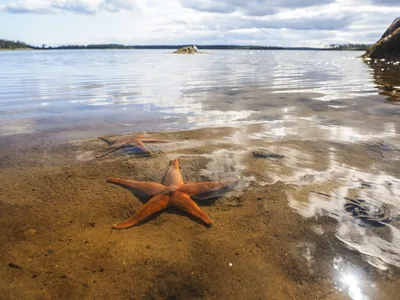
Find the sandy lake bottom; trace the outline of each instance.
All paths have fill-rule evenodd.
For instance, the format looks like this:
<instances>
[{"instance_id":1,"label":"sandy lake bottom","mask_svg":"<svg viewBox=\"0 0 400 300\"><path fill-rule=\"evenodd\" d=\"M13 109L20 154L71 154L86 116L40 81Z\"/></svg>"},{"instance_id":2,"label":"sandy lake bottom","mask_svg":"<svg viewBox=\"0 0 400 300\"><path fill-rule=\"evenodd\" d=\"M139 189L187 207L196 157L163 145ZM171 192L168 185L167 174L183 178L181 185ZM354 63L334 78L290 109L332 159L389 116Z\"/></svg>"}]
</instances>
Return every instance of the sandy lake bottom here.
<instances>
[{"instance_id":1,"label":"sandy lake bottom","mask_svg":"<svg viewBox=\"0 0 400 300\"><path fill-rule=\"evenodd\" d=\"M400 212L395 202L400 194L400 174L399 149L371 141L345 143L338 140L276 140L265 138L270 130L265 123L252 125L180 131L145 133L150 137L170 139L171 143L151 144L152 157L144 157L121 150L99 159L94 158L108 148L100 139L82 139L56 144L37 144L27 137L3 136L0 160L0 207L1 295L6 299L296 299L397 299L400 292L400 230L397 221L382 227L363 227L343 209L342 197L358 195L380 199L392 207L392 213ZM211 228L171 207L138 226L122 230L111 229L112 224L125 220L143 204L130 191L105 182L110 176L141 181L161 182L170 161L178 157L184 182L212 181L240 178L240 183L235 188L217 199L196 202L215 222ZM252 152L261 148L283 156L264 158L254 156ZM323 196L313 192L328 194L332 197Z\"/></svg>"}]
</instances>

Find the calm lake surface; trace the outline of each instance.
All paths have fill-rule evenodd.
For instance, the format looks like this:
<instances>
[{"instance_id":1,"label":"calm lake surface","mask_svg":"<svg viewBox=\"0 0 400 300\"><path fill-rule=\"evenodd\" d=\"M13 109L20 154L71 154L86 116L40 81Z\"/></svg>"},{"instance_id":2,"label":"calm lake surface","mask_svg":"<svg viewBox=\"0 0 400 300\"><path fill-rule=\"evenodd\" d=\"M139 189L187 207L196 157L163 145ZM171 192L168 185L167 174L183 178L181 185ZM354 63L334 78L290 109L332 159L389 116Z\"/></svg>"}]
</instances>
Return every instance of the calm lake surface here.
<instances>
[{"instance_id":1,"label":"calm lake surface","mask_svg":"<svg viewBox=\"0 0 400 300\"><path fill-rule=\"evenodd\" d=\"M8 195L2 217L6 221L14 215L26 216L24 205L47 215L46 219L56 218L61 231L41 230L43 219L22 228L18 222L11 226L3 226L10 236L3 246L17 249L22 245L31 252L56 239L50 235L40 236L51 231L56 237L66 228L65 237L77 239L88 210L84 205L90 205L97 209L87 234L76 247L81 254L88 240L96 251L103 249L102 241L110 223L121 218L121 214L106 215L110 204L119 199L105 187L106 177L127 171L126 157L117 152L100 161L94 158L107 148L95 137L134 132L169 132L174 141L166 146L163 156L134 161L136 168L129 178L152 178L158 165L172 158L189 159L182 164L200 160L186 169L193 181L200 181L199 174L214 181L239 176L244 183L241 196L246 205L258 203L257 208L243 213L257 215L248 219L266 218L265 223L242 228L240 223L228 224L241 243L221 248L221 255L252 246L246 238L248 227L261 237L268 237L264 245L258 241L250 260L264 253L272 253L282 261L277 270L293 275L292 281L296 291L301 291L291 266L282 268L291 262L304 261L304 271L300 277L314 282L309 287L311 291L325 290L352 299L398 299L400 278L400 105L395 96L400 86L399 62L365 61L359 58L362 52L342 51L214 51L196 55L175 55L164 50L62 50L58 51L20 51L0 52L0 144L1 150L0 167L8 172L0 176L9 185L1 191ZM164 252L175 253L176 238L173 229L171 236L163 234L140 244L146 233L175 223L156 223L150 221L149 225L133 229L144 230L140 238L115 238L117 242L133 243L128 249L145 249L143 270L148 271L146 250L157 252L160 239L164 239ZM375 205L369 206L369 211L388 223L368 226L344 210L349 207L346 201L357 198ZM211 128L224 127L218 137L199 131L180 133L184 138L175 138L174 130ZM251 154L259 145L281 157L256 161ZM21 260L17 250L8 250L12 269L31 262ZM296 241L277 226L265 227L275 217L275 224L286 224L290 231L300 230ZM260 278L245 262L242 276L267 282L271 277ZM81 261L71 254L60 255L60 261L84 263L94 256L88 253ZM211 257L193 243L186 243L196 259L204 253L203 262ZM103 273L109 275L119 258L117 250ZM214 247L225 236L203 234ZM199 224L183 228L189 237L196 236ZM335 288L324 286L319 274L331 279ZM284 214L288 209L296 216L288 226ZM65 274L81 271L80 267L65 265ZM227 209L213 211L215 215L223 216L223 211L233 212L233 205L226 205ZM37 270L49 258L34 258ZM215 280L225 283L226 270ZM71 199L71 205L65 200L70 194L81 198ZM289 243L296 243L291 252L285 248ZM67 246L60 244L58 256ZM47 147L46 143L55 143L54 148ZM387 209L380 216L379 207ZM154 241L151 248L142 246ZM195 263L190 269L203 266ZM12 282L14 275L5 275ZM238 285L236 278L229 285ZM290 262L284 255L292 254ZM250 194L256 188L260 194ZM27 272L27 283L32 277ZM277 205L284 202L285 209ZM154 276L149 273L150 283Z\"/></svg>"},{"instance_id":2,"label":"calm lake surface","mask_svg":"<svg viewBox=\"0 0 400 300\"><path fill-rule=\"evenodd\" d=\"M356 110L366 102L366 98L379 95L374 78L374 70L358 58L363 52L295 51L214 51L196 56L173 55L166 50L108 50L64 51L17 51L0 53L0 135L54 131L83 130L88 135L107 134L134 131L164 130L210 126L229 125L275 118L277 109L299 106L311 101L312 110L337 109ZM400 112L398 107L381 107L377 113L389 110L391 114ZM385 101L383 97L375 97L374 106Z\"/></svg>"}]
</instances>

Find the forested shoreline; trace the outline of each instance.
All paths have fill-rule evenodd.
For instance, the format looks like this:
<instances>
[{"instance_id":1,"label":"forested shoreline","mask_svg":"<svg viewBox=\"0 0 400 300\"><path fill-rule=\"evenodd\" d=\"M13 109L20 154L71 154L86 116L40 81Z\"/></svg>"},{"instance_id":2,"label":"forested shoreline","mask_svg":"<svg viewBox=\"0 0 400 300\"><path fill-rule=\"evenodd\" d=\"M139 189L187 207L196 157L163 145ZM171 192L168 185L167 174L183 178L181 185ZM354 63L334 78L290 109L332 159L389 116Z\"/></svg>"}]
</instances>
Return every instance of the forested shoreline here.
<instances>
[{"instance_id":1,"label":"forested shoreline","mask_svg":"<svg viewBox=\"0 0 400 300\"><path fill-rule=\"evenodd\" d=\"M0 39L0 50L42 50L70 50L101 49L177 49L188 45L132 45L110 44L100 44L78 45L47 46L46 44L39 46L30 45L26 43L18 41L12 41ZM200 45L199 48L206 50L359 50L366 51L371 45L363 44L345 44L341 45L337 44L333 44L326 48L304 47L288 47L266 46L244 45Z\"/></svg>"}]
</instances>

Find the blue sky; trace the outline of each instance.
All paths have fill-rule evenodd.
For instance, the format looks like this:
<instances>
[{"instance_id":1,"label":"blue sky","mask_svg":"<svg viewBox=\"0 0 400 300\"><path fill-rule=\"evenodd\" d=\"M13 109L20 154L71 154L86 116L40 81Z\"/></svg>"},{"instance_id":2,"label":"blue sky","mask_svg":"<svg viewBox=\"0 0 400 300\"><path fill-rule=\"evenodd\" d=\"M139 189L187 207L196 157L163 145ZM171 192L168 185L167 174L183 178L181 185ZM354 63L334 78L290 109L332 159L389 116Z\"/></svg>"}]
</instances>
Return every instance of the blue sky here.
<instances>
[{"instance_id":1,"label":"blue sky","mask_svg":"<svg viewBox=\"0 0 400 300\"><path fill-rule=\"evenodd\" d=\"M45 44L49 45L103 43L144 44L247 44L281 46L324 46L334 43L372 43L376 41L395 18L400 16L400 0L214 0L12 0L0 0L0 38L23 41L37 45Z\"/></svg>"}]
</instances>

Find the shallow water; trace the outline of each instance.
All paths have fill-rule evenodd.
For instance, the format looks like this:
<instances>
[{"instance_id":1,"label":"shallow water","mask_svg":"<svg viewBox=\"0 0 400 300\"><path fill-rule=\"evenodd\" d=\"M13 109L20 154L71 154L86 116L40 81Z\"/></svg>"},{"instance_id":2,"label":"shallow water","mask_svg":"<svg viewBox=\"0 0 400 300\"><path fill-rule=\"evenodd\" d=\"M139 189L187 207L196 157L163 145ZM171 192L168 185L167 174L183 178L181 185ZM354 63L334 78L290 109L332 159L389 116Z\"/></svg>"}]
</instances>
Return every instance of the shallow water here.
<instances>
[{"instance_id":1,"label":"shallow water","mask_svg":"<svg viewBox=\"0 0 400 300\"><path fill-rule=\"evenodd\" d=\"M0 180L6 182L1 200L0 220L8 225L2 227L7 264L23 265L27 277L16 283L13 271L5 270L2 275L8 285L0 288L9 293L10 287L42 286L49 295L68 282L75 295L93 296L97 290L86 287L92 276L106 284L112 282L112 269L124 260L142 270L146 282L132 286L128 281L124 287L145 290L147 284L167 272L160 248L169 254L179 250L193 253L194 262L187 257L168 280L174 283L187 279L180 273L183 269L197 272L201 285L184 286L175 294L166 293L164 285L157 286L161 298L193 290L202 294L230 298L249 289L259 298L270 292L278 298L375 299L396 299L400 285L400 221L368 227L344 211L344 198L358 198L387 204L393 217L400 215L400 107L396 101L400 75L397 63L382 61L361 61L361 52L293 51L216 51L192 56L178 55L156 50L93 50L89 51L50 51L0 52L0 169ZM118 203L120 197L130 203L136 201L117 190L106 187L105 178L123 173L133 179L156 180L168 161L174 158L182 160L187 178L193 181L241 178L241 185L218 206L209 206L217 220L215 228L209 230L182 216L162 215L141 226L105 237L110 223L124 218L129 206ZM94 160L96 154L106 151L106 144L87 138L139 131L144 132L154 131L175 142L151 147L163 150L156 158L137 158L122 151L114 153L102 160ZM252 157L251 153L259 147L280 154L282 158L265 159ZM104 259L106 272L88 276L88 270ZM76 265L63 264L64 277L50 277L59 272L52 264L59 266L66 261L74 261ZM57 251L43 258L42 248L50 242ZM93 251L105 256L97 259L85 246L89 239ZM23 224L27 207L36 213ZM200 248L193 239L199 232L204 242ZM76 278L85 281L83 290L77 289ZM233 287L229 291L217 284L226 281ZM149 271L147 254L157 267ZM207 244L214 256L215 262L203 249ZM278 294L280 284L292 292ZM105 253L103 242L115 243ZM41 279L32 284L30 271ZM208 278L208 269L222 274ZM212 267L220 261L229 269ZM203 130L174 132L178 129L199 129ZM124 248L128 242L134 255ZM110 288L118 298L119 289ZM89 210L93 222L86 221ZM169 258L179 264L179 256ZM260 282L269 283L270 287L261 287ZM182 237L184 246L175 243ZM268 272L264 277L257 272ZM174 230L167 234L170 225Z\"/></svg>"},{"instance_id":2,"label":"shallow water","mask_svg":"<svg viewBox=\"0 0 400 300\"><path fill-rule=\"evenodd\" d=\"M141 130L148 131L237 124L281 117L280 107L291 111L296 107L295 115L300 116L304 113L298 108L304 106L314 111L343 109L357 111L360 106L365 106L368 97L378 95L377 84L374 79L374 69L358 58L361 52L296 51L212 51L206 54L191 56L181 56L158 50L88 50L84 51L17 51L0 53L0 113L1 135L20 133L38 133L50 131L82 130L93 135L97 135ZM374 99L373 113L398 114L400 108L379 106L383 98Z\"/></svg>"}]
</instances>

